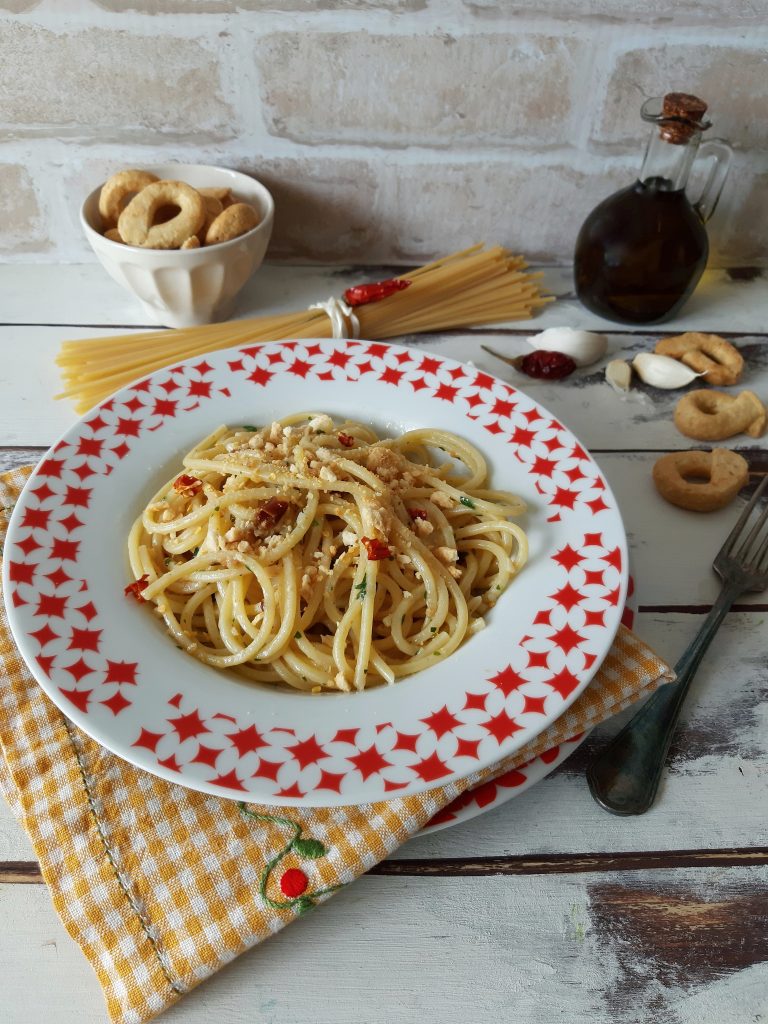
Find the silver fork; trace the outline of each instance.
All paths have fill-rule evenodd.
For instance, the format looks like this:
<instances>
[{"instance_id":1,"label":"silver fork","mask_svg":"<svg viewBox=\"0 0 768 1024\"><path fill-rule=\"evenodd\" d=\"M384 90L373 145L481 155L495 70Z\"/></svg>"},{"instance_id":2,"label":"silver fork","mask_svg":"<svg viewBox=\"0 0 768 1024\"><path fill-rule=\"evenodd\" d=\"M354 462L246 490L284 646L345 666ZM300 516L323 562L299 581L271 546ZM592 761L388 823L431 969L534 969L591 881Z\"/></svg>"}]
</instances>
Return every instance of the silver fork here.
<instances>
[{"instance_id":1,"label":"silver fork","mask_svg":"<svg viewBox=\"0 0 768 1024\"><path fill-rule=\"evenodd\" d=\"M749 591L760 592L768 586L768 531L763 532L768 516L768 503L752 525L749 520L768 484L767 475L759 485L713 562L713 568L723 581L722 590L700 630L675 667L678 682L660 687L628 724L593 760L587 771L587 779L592 796L604 809L619 815L643 814L653 804L676 724L691 682L707 649L725 616L736 598Z\"/></svg>"}]
</instances>

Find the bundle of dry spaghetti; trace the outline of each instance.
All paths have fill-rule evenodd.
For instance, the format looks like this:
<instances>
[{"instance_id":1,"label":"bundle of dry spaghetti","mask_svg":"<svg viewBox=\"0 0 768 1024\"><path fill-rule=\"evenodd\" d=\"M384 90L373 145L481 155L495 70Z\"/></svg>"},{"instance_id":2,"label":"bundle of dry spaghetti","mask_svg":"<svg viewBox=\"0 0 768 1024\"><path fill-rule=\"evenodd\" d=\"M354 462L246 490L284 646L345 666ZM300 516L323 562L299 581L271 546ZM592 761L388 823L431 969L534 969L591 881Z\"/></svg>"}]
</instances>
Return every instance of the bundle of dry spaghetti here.
<instances>
[{"instance_id":1,"label":"bundle of dry spaghetti","mask_svg":"<svg viewBox=\"0 0 768 1024\"><path fill-rule=\"evenodd\" d=\"M525 261L501 247L484 248L482 243L381 283L348 290L344 296L354 308L356 334L365 339L377 340L410 334L529 318L537 309L553 299L541 295L538 283L539 274L527 273ZM334 336L334 319L326 308L311 308L292 313L172 330L161 330L64 342L57 358L66 389L57 398L70 398L81 414L122 387L158 369L215 350L277 340Z\"/></svg>"}]
</instances>

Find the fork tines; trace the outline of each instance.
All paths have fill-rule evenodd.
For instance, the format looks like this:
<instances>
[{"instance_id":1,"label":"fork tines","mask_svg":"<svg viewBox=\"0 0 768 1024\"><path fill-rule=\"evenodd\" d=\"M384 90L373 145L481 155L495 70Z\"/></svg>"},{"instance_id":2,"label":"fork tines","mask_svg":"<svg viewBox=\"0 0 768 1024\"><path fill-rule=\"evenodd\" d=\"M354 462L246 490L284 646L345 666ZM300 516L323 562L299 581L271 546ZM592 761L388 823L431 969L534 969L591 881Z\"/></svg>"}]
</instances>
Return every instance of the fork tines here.
<instances>
[{"instance_id":1,"label":"fork tines","mask_svg":"<svg viewBox=\"0 0 768 1024\"><path fill-rule=\"evenodd\" d=\"M768 503L759 516L745 539L736 550L736 546L749 519L758 502L768 486L768 475L766 475L756 489L721 549L721 554L729 556L740 562L744 568L757 573L764 572L768 567L768 561L765 557L768 553L768 534L756 544L760 533L768 518Z\"/></svg>"}]
</instances>

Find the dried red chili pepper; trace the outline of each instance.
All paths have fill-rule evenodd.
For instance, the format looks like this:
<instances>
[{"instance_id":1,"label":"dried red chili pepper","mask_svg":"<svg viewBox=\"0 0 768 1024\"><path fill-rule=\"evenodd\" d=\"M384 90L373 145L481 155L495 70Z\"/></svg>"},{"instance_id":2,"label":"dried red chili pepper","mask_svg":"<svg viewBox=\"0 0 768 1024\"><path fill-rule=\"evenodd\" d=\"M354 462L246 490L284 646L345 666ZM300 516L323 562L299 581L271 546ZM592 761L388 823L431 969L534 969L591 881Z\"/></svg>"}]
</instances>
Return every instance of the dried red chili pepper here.
<instances>
[{"instance_id":1,"label":"dried red chili pepper","mask_svg":"<svg viewBox=\"0 0 768 1024\"><path fill-rule=\"evenodd\" d=\"M339 441L341 445L347 448L353 447L355 442L353 437L341 431L337 436Z\"/></svg>"},{"instance_id":2,"label":"dried red chili pepper","mask_svg":"<svg viewBox=\"0 0 768 1024\"><path fill-rule=\"evenodd\" d=\"M181 492L186 492L193 495L199 492L202 488L202 481L192 476L184 474L180 476L174 481L173 486L174 490Z\"/></svg>"},{"instance_id":3,"label":"dried red chili pepper","mask_svg":"<svg viewBox=\"0 0 768 1024\"><path fill-rule=\"evenodd\" d=\"M277 521L284 513L287 510L289 503L285 500L273 497L260 506L257 512L257 521L262 526L271 524Z\"/></svg>"},{"instance_id":4,"label":"dried red chili pepper","mask_svg":"<svg viewBox=\"0 0 768 1024\"><path fill-rule=\"evenodd\" d=\"M387 297L410 286L411 281L397 278L392 278L378 282L350 287L343 294L344 299L350 307L355 307L382 300Z\"/></svg>"},{"instance_id":5,"label":"dried red chili pepper","mask_svg":"<svg viewBox=\"0 0 768 1024\"><path fill-rule=\"evenodd\" d=\"M418 508L411 508L407 510L411 518L415 520L427 520L428 516L426 510Z\"/></svg>"},{"instance_id":6,"label":"dried red chili pepper","mask_svg":"<svg viewBox=\"0 0 768 1024\"><path fill-rule=\"evenodd\" d=\"M514 361L519 369L530 377L541 379L561 379L571 374L576 368L576 363L570 356L556 351L536 350Z\"/></svg>"},{"instance_id":7,"label":"dried red chili pepper","mask_svg":"<svg viewBox=\"0 0 768 1024\"><path fill-rule=\"evenodd\" d=\"M124 589L125 596L133 596L139 603L144 603L146 599L142 596L142 592L149 584L149 579L148 574L145 574L137 580L127 585Z\"/></svg>"},{"instance_id":8,"label":"dried red chili pepper","mask_svg":"<svg viewBox=\"0 0 768 1024\"><path fill-rule=\"evenodd\" d=\"M377 561L387 559L391 554L391 550L387 544L375 538L362 537L362 543L365 547L369 561Z\"/></svg>"}]
</instances>

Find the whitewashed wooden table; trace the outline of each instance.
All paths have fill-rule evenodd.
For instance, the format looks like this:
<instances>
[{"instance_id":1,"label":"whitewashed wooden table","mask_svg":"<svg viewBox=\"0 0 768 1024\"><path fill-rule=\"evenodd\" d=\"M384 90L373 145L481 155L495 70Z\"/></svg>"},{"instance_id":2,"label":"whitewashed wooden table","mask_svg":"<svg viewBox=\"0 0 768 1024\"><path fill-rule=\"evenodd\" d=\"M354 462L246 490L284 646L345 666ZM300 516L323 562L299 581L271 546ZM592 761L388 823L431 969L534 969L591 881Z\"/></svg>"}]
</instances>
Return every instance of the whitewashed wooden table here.
<instances>
[{"instance_id":1,"label":"whitewashed wooden table","mask_svg":"<svg viewBox=\"0 0 768 1024\"><path fill-rule=\"evenodd\" d=\"M768 595L746 597L728 617L694 684L656 807L640 819L610 817L591 800L584 779L585 764L621 722L606 723L556 772L522 796L475 820L414 841L308 918L299 920L197 989L162 1019L190 1024L219 1020L232 1024L408 1024L425 1021L465 1024L493 1020L540 1024L562 1021L596 1024L746 1024L768 1020L768 704ZM625 516L634 558L639 608L635 630L672 664L695 633L718 590L709 564L742 504L705 517L676 510L656 496L649 478L658 453L690 446L671 423L675 394L641 388L622 401L589 369L561 383L526 381L521 385L562 419L593 452L612 485ZM0 469L33 461L75 418L69 405L51 399L59 385L54 359L60 340L140 327L138 306L96 267L15 265L0 268ZM96 979L54 914L27 839L0 801L0 1021L4 1024L96 1024L107 1019ZM569 273L552 271L546 281L561 298L532 324L405 339L511 380L516 373L480 350L481 341L512 354L523 351L530 330L558 324L607 328L616 355L649 348L659 335L692 329L722 332L741 347L748 365L743 384L768 399L768 280L752 273L710 273L683 315L660 331L635 332L602 324L571 300ZM240 315L288 310L337 294L362 277L352 270L265 267L242 300ZM732 441L751 460L753 484L768 468L764 444L740 436Z\"/></svg>"}]
</instances>

